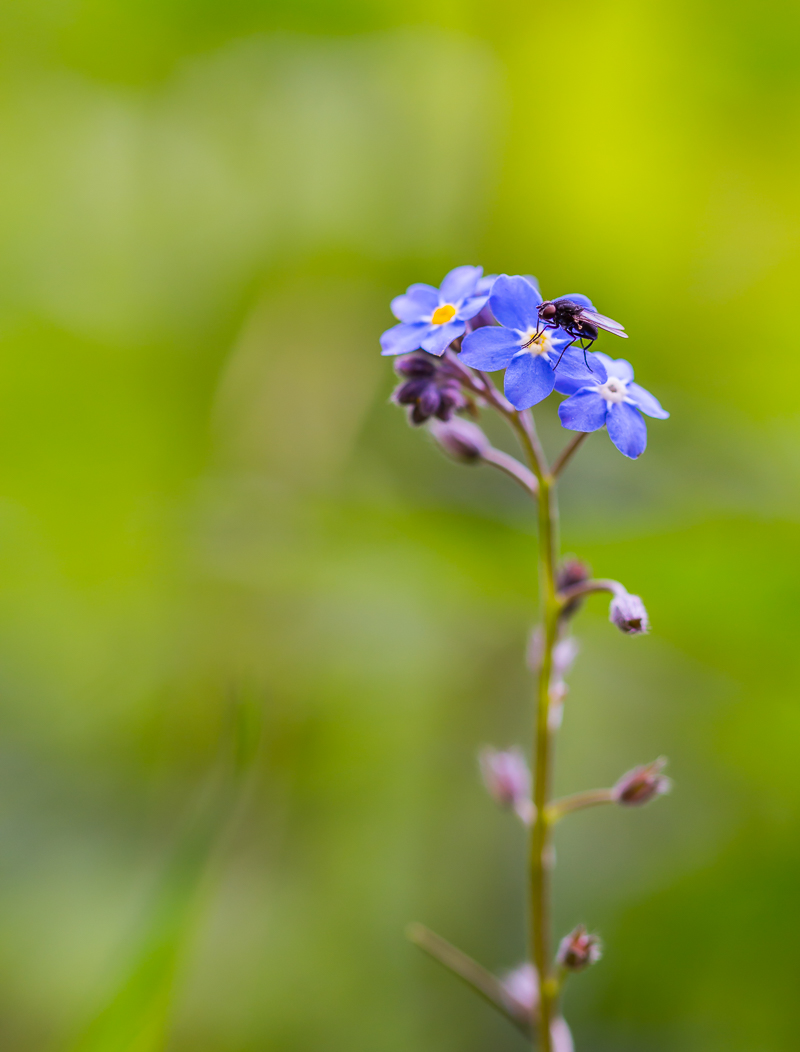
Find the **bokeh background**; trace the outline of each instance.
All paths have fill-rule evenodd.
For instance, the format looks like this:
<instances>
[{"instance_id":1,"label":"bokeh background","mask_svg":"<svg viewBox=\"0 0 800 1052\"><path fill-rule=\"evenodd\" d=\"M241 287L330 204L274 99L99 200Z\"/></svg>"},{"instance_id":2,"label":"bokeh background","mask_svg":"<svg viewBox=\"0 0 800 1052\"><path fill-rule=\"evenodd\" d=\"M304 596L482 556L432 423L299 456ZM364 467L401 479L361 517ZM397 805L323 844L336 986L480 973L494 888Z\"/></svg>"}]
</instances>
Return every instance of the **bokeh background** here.
<instances>
[{"instance_id":1,"label":"bokeh background","mask_svg":"<svg viewBox=\"0 0 800 1052\"><path fill-rule=\"evenodd\" d=\"M800 916L800 648L800 368L797 315L800 274L800 8L787 0L605 0L479 3L467 0L7 0L0 8L0 1037L7 1052L474 1052L525 1047L509 1026L403 939L406 921L421 920L500 971L523 957L523 840L511 817L495 812L476 780L475 748L528 740L530 688L521 653L535 614L535 541L530 511L509 482L447 461L387 403L393 375L377 350L391 295L466 262L538 276L547 295L580 290L628 327L637 376L674 414L650 425L650 448L638 463L624 460L601 433L590 439L563 484L564 545L645 597L655 629L649 638L626 639L607 625L605 601L592 599L577 628L582 643L563 731L558 780L563 791L609 783L630 766L668 753L676 791L648 810L577 815L558 836L558 930L583 921L607 940L604 962L573 982L566 1005L580 1052L788 1052L797 1048ZM539 414L549 449L562 441L551 405Z\"/></svg>"}]
</instances>

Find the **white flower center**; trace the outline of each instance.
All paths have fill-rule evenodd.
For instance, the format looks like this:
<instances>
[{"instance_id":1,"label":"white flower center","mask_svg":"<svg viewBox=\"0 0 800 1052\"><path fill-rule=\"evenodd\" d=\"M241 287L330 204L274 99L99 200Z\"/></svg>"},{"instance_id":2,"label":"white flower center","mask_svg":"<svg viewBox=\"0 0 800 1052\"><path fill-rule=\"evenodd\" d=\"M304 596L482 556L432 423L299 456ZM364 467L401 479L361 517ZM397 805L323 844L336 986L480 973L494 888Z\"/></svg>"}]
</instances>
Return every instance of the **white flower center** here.
<instances>
[{"instance_id":1,"label":"white flower center","mask_svg":"<svg viewBox=\"0 0 800 1052\"><path fill-rule=\"evenodd\" d=\"M609 403L622 403L626 401L627 397L627 382L616 377L610 377L605 384L597 385L594 389L601 397Z\"/></svg>"}]
</instances>

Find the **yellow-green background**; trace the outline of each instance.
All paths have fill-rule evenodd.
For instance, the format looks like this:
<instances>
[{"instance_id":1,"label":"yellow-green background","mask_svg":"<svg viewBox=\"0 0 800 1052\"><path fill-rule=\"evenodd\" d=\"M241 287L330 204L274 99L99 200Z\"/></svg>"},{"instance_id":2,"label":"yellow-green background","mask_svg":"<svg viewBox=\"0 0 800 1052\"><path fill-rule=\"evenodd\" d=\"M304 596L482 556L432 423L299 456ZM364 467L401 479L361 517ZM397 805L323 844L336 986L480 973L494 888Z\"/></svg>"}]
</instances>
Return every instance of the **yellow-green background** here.
<instances>
[{"instance_id":1,"label":"yellow-green background","mask_svg":"<svg viewBox=\"0 0 800 1052\"><path fill-rule=\"evenodd\" d=\"M522 957L523 839L509 816L496 814L476 780L475 747L527 739L530 689L521 654L533 616L535 547L529 508L504 479L448 463L386 403L393 375L377 350L390 296L463 263L538 275L546 295L583 291L631 332L624 350L673 417L650 425L650 448L639 462L624 461L601 433L590 440L563 485L564 545L645 597L655 629L649 638L622 638L596 598L578 624L582 645L564 725L558 781L564 791L608 783L632 765L668 753L676 791L648 810L577 815L558 838L558 930L583 920L607 940L604 962L573 983L566 1004L580 1052L792 1052L797 1049L800 915L800 702L797 685L800 567L798 284L800 277L800 8L789 0L521 3L444 0L4 0L0 9L0 1041L7 1052L510 1052L523 1046L509 1026L403 941L404 923L420 919L499 970ZM541 423L550 449L563 439L549 406Z\"/></svg>"}]
</instances>

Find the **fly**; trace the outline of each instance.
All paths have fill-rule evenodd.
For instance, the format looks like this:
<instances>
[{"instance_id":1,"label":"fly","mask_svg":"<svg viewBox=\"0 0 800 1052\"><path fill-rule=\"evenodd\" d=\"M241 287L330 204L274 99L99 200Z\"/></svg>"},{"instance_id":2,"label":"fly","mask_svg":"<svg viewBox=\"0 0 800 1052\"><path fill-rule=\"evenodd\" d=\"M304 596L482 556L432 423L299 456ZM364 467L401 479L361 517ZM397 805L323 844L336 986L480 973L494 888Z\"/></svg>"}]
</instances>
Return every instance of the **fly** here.
<instances>
[{"instance_id":1,"label":"fly","mask_svg":"<svg viewBox=\"0 0 800 1052\"><path fill-rule=\"evenodd\" d=\"M627 338L627 334L621 324L578 303L567 297L562 297L555 300L542 302L538 307L538 314L544 328L560 328L572 338L571 342L563 349L556 365L560 363L561 359L568 348L576 343L582 348L587 366L586 351L597 338L601 329L623 338ZM538 330L530 342L532 343L542 334Z\"/></svg>"}]
</instances>

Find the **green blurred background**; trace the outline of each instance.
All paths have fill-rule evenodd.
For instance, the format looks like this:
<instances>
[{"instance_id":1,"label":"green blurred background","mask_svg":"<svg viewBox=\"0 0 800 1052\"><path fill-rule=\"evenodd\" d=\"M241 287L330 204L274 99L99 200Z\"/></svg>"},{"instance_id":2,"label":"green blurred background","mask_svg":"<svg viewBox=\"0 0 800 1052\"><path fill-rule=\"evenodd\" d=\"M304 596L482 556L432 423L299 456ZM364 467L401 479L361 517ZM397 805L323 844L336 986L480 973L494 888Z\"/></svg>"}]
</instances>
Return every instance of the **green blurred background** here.
<instances>
[{"instance_id":1,"label":"green blurred background","mask_svg":"<svg viewBox=\"0 0 800 1052\"><path fill-rule=\"evenodd\" d=\"M651 422L648 453L629 463L599 434L588 442L563 485L564 545L645 597L655 629L647 639L625 639L606 623L606 603L593 599L578 625L582 646L566 714L557 780L565 791L608 783L632 765L668 753L676 791L648 810L577 815L558 837L558 930L584 921L607 940L604 962L574 982L566 1006L580 1052L775 1052L797 1049L800 852L800 707L797 699L800 496L797 305L800 274L800 8L794 3L406 0L6 0L0 7L0 1039L8 1052L477 1052L525 1047L508 1025L403 940L405 922L420 919L498 970L522 959L523 843L511 817L496 813L476 780L476 746L528 740L530 687L521 656L535 605L535 546L530 509L504 479L449 463L387 403L392 369L377 351L392 295L464 263L538 275L546 295L582 290L628 327L637 377L674 413L669 423ZM550 449L562 440L550 405L540 415Z\"/></svg>"}]
</instances>

